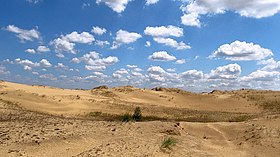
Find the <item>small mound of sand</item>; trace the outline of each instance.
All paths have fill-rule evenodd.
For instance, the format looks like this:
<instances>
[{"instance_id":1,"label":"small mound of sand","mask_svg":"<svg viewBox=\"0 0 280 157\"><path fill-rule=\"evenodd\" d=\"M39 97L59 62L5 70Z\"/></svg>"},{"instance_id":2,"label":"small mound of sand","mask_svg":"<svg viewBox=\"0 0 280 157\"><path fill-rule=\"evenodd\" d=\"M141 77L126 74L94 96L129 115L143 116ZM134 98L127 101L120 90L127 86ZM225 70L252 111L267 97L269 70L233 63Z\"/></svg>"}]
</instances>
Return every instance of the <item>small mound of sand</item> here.
<instances>
[{"instance_id":1,"label":"small mound of sand","mask_svg":"<svg viewBox=\"0 0 280 157\"><path fill-rule=\"evenodd\" d=\"M153 88L150 90L159 91L171 92L185 94L188 93L192 93L190 92L176 88L170 88L160 87L156 87L154 88Z\"/></svg>"},{"instance_id":2,"label":"small mound of sand","mask_svg":"<svg viewBox=\"0 0 280 157\"><path fill-rule=\"evenodd\" d=\"M103 86L94 87L93 89L109 89L109 87L105 85L101 85Z\"/></svg>"},{"instance_id":3,"label":"small mound of sand","mask_svg":"<svg viewBox=\"0 0 280 157\"><path fill-rule=\"evenodd\" d=\"M213 90L208 94L223 94L225 92L218 90Z\"/></svg>"},{"instance_id":4,"label":"small mound of sand","mask_svg":"<svg viewBox=\"0 0 280 157\"><path fill-rule=\"evenodd\" d=\"M123 86L114 88L115 91L129 93L134 91L136 89L132 86L128 85L127 86Z\"/></svg>"}]
</instances>

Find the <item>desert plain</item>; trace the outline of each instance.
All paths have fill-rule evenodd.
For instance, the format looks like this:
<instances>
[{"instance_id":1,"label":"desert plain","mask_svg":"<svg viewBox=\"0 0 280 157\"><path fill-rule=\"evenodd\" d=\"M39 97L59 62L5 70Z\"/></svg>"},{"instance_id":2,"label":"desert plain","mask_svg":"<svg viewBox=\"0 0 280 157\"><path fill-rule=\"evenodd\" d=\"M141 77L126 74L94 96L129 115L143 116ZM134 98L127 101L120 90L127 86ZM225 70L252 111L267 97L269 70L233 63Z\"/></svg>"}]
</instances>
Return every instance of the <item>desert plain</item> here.
<instances>
[{"instance_id":1,"label":"desert plain","mask_svg":"<svg viewBox=\"0 0 280 157\"><path fill-rule=\"evenodd\" d=\"M120 156L137 157L180 157L184 156L193 157L214 157L218 156L225 157L280 157L280 92L276 91L243 89L231 91L221 91L215 90L208 93L194 93L178 89L157 87L153 89L142 89L128 86L109 88L105 86L96 87L90 90L76 89L65 89L39 85L30 85L1 81L0 86L0 157L24 156L29 157L71 157ZM141 109L142 118L139 122L132 119L124 120L125 116L133 113L137 106Z\"/></svg>"}]
</instances>

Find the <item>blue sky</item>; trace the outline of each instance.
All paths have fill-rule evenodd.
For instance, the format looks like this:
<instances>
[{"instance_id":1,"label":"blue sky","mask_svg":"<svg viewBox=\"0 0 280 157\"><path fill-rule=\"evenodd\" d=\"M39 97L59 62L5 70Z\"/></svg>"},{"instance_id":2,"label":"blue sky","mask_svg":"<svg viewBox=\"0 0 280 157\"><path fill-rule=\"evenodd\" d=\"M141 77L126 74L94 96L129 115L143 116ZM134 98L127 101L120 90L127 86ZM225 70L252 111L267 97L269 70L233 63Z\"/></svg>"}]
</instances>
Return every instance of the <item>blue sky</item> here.
<instances>
[{"instance_id":1,"label":"blue sky","mask_svg":"<svg viewBox=\"0 0 280 157\"><path fill-rule=\"evenodd\" d=\"M214 1L200 0L69 0L48 1L44 0L10 0L0 2L0 79L22 83L48 85L66 88L90 88L104 84L110 86L130 85L147 88L158 86L175 87L193 91L209 91L214 89L229 90L244 88L280 90L280 29L280 0L265 1L261 0L242 1L218 0Z\"/></svg>"}]
</instances>

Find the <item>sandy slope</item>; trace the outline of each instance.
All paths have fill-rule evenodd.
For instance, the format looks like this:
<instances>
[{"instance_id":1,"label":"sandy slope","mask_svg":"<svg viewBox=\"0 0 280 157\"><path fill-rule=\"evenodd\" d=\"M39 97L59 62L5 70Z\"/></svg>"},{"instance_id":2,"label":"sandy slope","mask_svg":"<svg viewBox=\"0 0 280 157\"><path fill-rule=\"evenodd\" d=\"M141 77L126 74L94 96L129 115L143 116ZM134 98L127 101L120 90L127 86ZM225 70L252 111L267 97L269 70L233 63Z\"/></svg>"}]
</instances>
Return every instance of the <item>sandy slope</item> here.
<instances>
[{"instance_id":1,"label":"sandy slope","mask_svg":"<svg viewBox=\"0 0 280 157\"><path fill-rule=\"evenodd\" d=\"M3 82L1 90L2 94L0 98L14 102L19 102L21 106L31 110L46 112L54 114L83 114L90 111L99 111L113 113L127 112L131 105L146 106L172 107L205 111L217 111L234 112L253 113L260 112L260 109L244 98L238 97L228 94L213 94L205 95L201 94L181 93L146 90L128 87L123 87L99 90L77 90L61 89L44 86L31 86L7 82Z\"/></svg>"},{"instance_id":2,"label":"sandy slope","mask_svg":"<svg viewBox=\"0 0 280 157\"><path fill-rule=\"evenodd\" d=\"M216 92L209 94L194 94L181 92L159 91L146 90L129 87L122 87L98 90L70 90L39 86L31 86L5 82L0 82L0 156L10 156L55 157L76 156L80 157L97 156L181 156L253 156L269 156L280 156L280 117L279 112L268 112L255 105L255 101L246 97L246 93L253 93L255 97L260 94L279 99L279 92L264 91L250 91ZM220 111L226 111L222 116L230 116L239 112L260 115L253 119L243 122L224 122L208 123L163 121L131 122L127 123L116 121L99 121L84 117L90 112L99 111L103 113L120 114L132 111L135 106L141 106L144 115L155 114L162 117L180 116L184 117L183 113L198 114L207 114L219 117ZM162 141L167 137L174 137L178 143L169 150L161 148Z\"/></svg>"}]
</instances>

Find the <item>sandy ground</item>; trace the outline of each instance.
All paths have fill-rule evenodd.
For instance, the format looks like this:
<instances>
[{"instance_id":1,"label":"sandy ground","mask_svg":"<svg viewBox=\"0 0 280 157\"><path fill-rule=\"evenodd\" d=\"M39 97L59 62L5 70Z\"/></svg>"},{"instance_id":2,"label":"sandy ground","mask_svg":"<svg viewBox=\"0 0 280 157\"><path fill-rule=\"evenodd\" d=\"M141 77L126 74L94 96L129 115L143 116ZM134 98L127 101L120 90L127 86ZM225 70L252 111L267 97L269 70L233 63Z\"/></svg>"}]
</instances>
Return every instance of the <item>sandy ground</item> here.
<instances>
[{"instance_id":1,"label":"sandy ground","mask_svg":"<svg viewBox=\"0 0 280 157\"><path fill-rule=\"evenodd\" d=\"M245 90L226 92L217 92L202 94L196 94L179 91L158 91L139 89L131 87L121 87L109 89L83 90L71 90L40 86L32 86L6 82L0 82L0 157L12 156L47 157L62 157L75 156L80 157L103 156L164 156L222 156L277 157L280 153L280 116L279 112L265 110L255 104L261 94L278 100L280 92L264 91L249 91ZM98 120L88 117L88 113L101 112L110 115L120 115L124 113L133 111L136 105L144 109L142 115L164 117L168 119L161 121L127 122ZM171 116L185 117L185 112L191 116L204 114L211 118L205 120L204 123L169 120ZM226 117L240 114L256 115L254 117L242 122L227 122ZM169 149L161 147L163 140L171 136L176 140L176 144ZM217 117L216 122L206 122L213 117ZM194 120L200 121L201 116L196 116Z\"/></svg>"}]
</instances>

